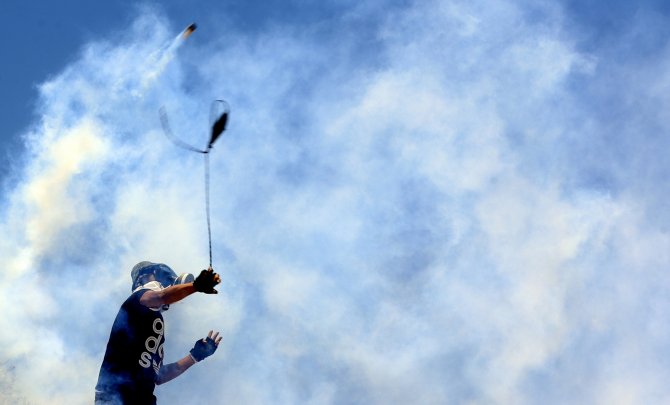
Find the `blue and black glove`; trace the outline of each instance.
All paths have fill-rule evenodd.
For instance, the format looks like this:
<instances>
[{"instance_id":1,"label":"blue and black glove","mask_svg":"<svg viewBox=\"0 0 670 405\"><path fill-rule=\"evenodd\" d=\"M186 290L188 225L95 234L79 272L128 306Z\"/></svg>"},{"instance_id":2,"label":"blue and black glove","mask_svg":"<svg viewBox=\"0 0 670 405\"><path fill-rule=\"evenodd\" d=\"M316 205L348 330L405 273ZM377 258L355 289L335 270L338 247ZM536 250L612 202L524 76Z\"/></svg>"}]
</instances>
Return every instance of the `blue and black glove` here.
<instances>
[{"instance_id":1,"label":"blue and black glove","mask_svg":"<svg viewBox=\"0 0 670 405\"><path fill-rule=\"evenodd\" d=\"M196 341L194 346L190 353L194 360L198 362L212 355L216 350L220 341L222 340L222 337L219 337L219 332L217 332L212 336L213 331L210 331L207 337Z\"/></svg>"}]
</instances>

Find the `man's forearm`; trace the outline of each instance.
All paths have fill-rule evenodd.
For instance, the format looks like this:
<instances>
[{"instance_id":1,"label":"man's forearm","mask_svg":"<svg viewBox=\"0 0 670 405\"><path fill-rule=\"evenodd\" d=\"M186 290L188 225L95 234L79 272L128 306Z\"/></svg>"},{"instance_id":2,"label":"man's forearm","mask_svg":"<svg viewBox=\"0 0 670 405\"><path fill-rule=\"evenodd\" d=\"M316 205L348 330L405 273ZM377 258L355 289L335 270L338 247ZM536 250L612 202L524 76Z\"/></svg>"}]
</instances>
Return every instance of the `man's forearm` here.
<instances>
[{"instance_id":1,"label":"man's forearm","mask_svg":"<svg viewBox=\"0 0 670 405\"><path fill-rule=\"evenodd\" d=\"M140 302L144 305L151 308L159 307L162 305L175 303L196 292L193 283L187 283L168 287L160 291L149 291L140 298Z\"/></svg>"},{"instance_id":2,"label":"man's forearm","mask_svg":"<svg viewBox=\"0 0 670 405\"><path fill-rule=\"evenodd\" d=\"M176 362L167 365L163 365L160 369L158 375L157 384L162 384L171 380L179 376L180 375L194 364L195 364L195 361L189 354Z\"/></svg>"},{"instance_id":3,"label":"man's forearm","mask_svg":"<svg viewBox=\"0 0 670 405\"><path fill-rule=\"evenodd\" d=\"M185 284L177 285L166 288L160 292L164 302L161 304L171 304L180 300L196 292L192 282Z\"/></svg>"}]
</instances>

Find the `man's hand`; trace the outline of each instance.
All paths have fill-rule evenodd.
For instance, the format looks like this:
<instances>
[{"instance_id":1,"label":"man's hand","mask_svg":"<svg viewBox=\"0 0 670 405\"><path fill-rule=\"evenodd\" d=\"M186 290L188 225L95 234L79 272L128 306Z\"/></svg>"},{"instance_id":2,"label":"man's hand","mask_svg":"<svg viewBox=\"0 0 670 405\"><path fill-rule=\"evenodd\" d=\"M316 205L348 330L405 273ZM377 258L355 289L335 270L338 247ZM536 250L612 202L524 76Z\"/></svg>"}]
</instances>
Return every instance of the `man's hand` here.
<instances>
[{"instance_id":1,"label":"man's hand","mask_svg":"<svg viewBox=\"0 0 670 405\"><path fill-rule=\"evenodd\" d=\"M218 330L213 336L213 332L214 331L210 330L207 337L196 341L196 342L193 348L190 352L192 358L197 362L198 362L212 355L216 350L219 344L222 339L219 335Z\"/></svg>"},{"instance_id":2,"label":"man's hand","mask_svg":"<svg viewBox=\"0 0 670 405\"><path fill-rule=\"evenodd\" d=\"M194 287L196 291L205 293L210 294L216 294L219 292L213 288L221 282L220 278L218 274L213 272L213 270L211 267L206 270L202 270L198 277L197 277L193 283Z\"/></svg>"}]
</instances>

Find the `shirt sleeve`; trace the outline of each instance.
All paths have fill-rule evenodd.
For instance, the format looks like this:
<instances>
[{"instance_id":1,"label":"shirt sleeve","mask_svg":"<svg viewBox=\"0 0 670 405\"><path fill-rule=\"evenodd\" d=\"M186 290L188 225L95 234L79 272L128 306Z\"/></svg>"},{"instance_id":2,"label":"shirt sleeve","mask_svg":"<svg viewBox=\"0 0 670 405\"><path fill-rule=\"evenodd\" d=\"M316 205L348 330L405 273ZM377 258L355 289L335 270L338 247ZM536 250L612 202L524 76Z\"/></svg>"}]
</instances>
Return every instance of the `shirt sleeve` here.
<instances>
[{"instance_id":1,"label":"shirt sleeve","mask_svg":"<svg viewBox=\"0 0 670 405\"><path fill-rule=\"evenodd\" d=\"M161 311L161 306L157 307L147 307L140 303L141 297L147 292L152 290L148 288L144 288L133 293L129 299L129 303L140 311Z\"/></svg>"},{"instance_id":2,"label":"shirt sleeve","mask_svg":"<svg viewBox=\"0 0 670 405\"><path fill-rule=\"evenodd\" d=\"M130 297L126 301L128 309L133 309L136 311L150 310L139 302L141 298L150 289L142 289L132 293Z\"/></svg>"}]
</instances>

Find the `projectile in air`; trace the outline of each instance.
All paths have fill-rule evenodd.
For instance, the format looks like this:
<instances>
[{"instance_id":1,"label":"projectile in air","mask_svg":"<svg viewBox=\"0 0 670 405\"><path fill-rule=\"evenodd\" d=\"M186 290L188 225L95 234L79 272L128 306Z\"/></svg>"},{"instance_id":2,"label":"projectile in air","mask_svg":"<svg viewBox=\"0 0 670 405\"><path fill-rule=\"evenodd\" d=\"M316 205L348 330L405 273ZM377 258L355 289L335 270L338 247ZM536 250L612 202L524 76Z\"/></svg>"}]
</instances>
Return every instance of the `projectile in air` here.
<instances>
[{"instance_id":1,"label":"projectile in air","mask_svg":"<svg viewBox=\"0 0 670 405\"><path fill-rule=\"evenodd\" d=\"M198 26L194 23L192 23L183 31L181 35L182 39L186 39L187 38L194 32L197 27Z\"/></svg>"}]
</instances>

